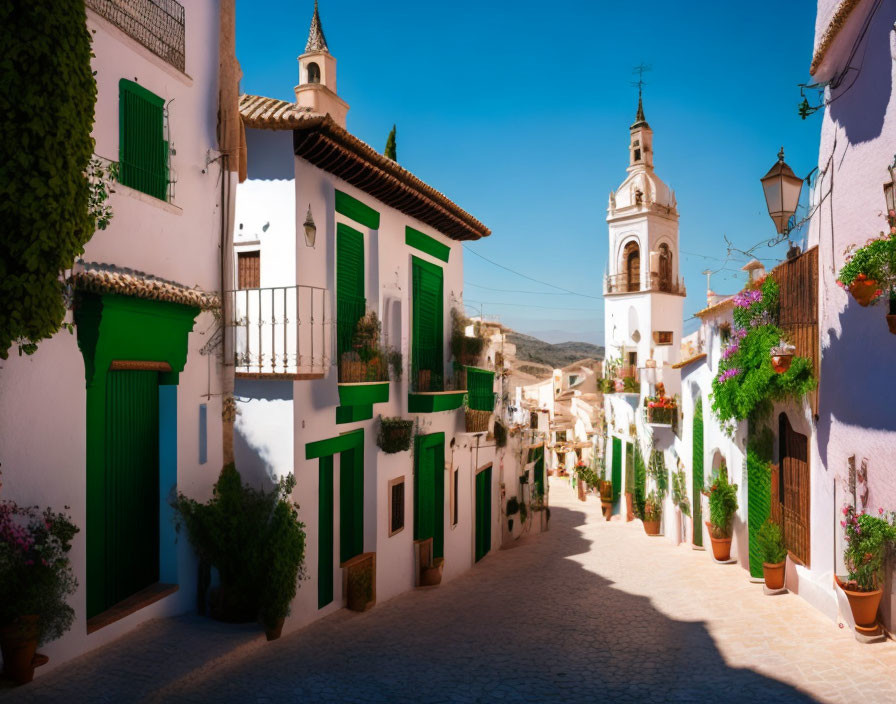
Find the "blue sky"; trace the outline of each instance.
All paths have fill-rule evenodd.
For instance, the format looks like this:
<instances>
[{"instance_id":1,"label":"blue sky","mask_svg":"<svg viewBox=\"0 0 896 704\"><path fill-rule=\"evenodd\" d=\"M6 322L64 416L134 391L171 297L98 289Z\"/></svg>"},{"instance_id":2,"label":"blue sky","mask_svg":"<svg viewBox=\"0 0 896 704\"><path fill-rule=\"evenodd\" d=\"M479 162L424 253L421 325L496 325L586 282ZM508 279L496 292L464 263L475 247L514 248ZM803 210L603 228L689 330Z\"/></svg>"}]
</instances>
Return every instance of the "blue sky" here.
<instances>
[{"instance_id":1,"label":"blue sky","mask_svg":"<svg viewBox=\"0 0 896 704\"><path fill-rule=\"evenodd\" d=\"M725 236L743 251L775 235L759 182L783 144L788 162L798 175L806 175L817 163L820 116L798 117L799 83L808 82L816 4L810 0L743 3L643 1L636 4L578 1L453 3L352 0L321 0L320 13L330 50L338 61L338 94L349 103L348 128L380 151L393 123L397 124L399 162L484 222L494 234L469 246L476 252L527 276L584 294L572 296L505 271L468 252L465 256L465 301L518 330L553 340L572 339L603 341L602 279L607 257L606 197L626 177L628 133L638 103L632 68L642 62L651 65L644 96L645 114L653 129L656 173L676 190L680 213L681 272L687 284L686 319L705 305L705 268L723 269L712 278L714 291L729 292L739 289L745 255L726 258ZM298 56L303 50L314 3L310 0L263 4L237 0L237 53L243 69L242 91L293 100ZM762 247L756 254L770 266L787 249Z\"/></svg>"}]
</instances>

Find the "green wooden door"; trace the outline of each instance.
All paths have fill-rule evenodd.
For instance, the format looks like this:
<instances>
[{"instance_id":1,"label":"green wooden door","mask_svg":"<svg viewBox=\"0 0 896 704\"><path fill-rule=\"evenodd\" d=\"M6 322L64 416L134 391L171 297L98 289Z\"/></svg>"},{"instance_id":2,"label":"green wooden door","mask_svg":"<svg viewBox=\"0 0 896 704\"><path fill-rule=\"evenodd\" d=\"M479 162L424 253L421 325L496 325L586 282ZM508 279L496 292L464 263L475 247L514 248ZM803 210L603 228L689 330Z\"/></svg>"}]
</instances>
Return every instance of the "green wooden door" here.
<instances>
[{"instance_id":1,"label":"green wooden door","mask_svg":"<svg viewBox=\"0 0 896 704\"><path fill-rule=\"evenodd\" d=\"M333 601L334 541L334 492L333 469L333 455L319 457L319 499L318 510L319 514L318 531L318 608L325 606Z\"/></svg>"},{"instance_id":2,"label":"green wooden door","mask_svg":"<svg viewBox=\"0 0 896 704\"><path fill-rule=\"evenodd\" d=\"M102 550L89 553L88 617L92 617L159 580L159 406L158 371L109 371L106 385L105 470L101 486L89 487L94 491L102 491L103 523Z\"/></svg>"},{"instance_id":3,"label":"green wooden door","mask_svg":"<svg viewBox=\"0 0 896 704\"><path fill-rule=\"evenodd\" d=\"M534 469L534 480L538 494L543 497L545 492L544 452L544 448L543 446L536 449Z\"/></svg>"},{"instance_id":4,"label":"green wooden door","mask_svg":"<svg viewBox=\"0 0 896 704\"><path fill-rule=\"evenodd\" d=\"M492 468L490 466L476 474L475 487L476 501L475 524L475 561L478 561L490 551L491 545L491 480Z\"/></svg>"},{"instance_id":5,"label":"green wooden door","mask_svg":"<svg viewBox=\"0 0 896 704\"><path fill-rule=\"evenodd\" d=\"M340 453L340 562L344 562L363 552L363 468L361 460L361 449L351 449Z\"/></svg>"},{"instance_id":6,"label":"green wooden door","mask_svg":"<svg viewBox=\"0 0 896 704\"><path fill-rule=\"evenodd\" d=\"M339 222L337 226L337 258L336 273L337 295L337 350L340 362L342 354L353 350L352 343L358 321L366 312L364 264L364 239L362 233Z\"/></svg>"},{"instance_id":7,"label":"green wooden door","mask_svg":"<svg viewBox=\"0 0 896 704\"><path fill-rule=\"evenodd\" d=\"M622 446L621 439L613 436L612 441L612 455L611 478L613 489L613 495L614 503L618 498L621 492L622 476L622 463L621 465Z\"/></svg>"},{"instance_id":8,"label":"green wooden door","mask_svg":"<svg viewBox=\"0 0 896 704\"><path fill-rule=\"evenodd\" d=\"M702 398L698 397L695 402L693 425L692 464L693 528L693 544L697 546L703 546L702 529L703 525L701 499L704 482L704 435Z\"/></svg>"},{"instance_id":9,"label":"green wooden door","mask_svg":"<svg viewBox=\"0 0 896 704\"><path fill-rule=\"evenodd\" d=\"M420 436L415 441L414 521L414 540L420 540L433 537L433 557L444 557L444 434L439 434Z\"/></svg>"},{"instance_id":10,"label":"green wooden door","mask_svg":"<svg viewBox=\"0 0 896 704\"><path fill-rule=\"evenodd\" d=\"M443 273L441 268L413 257L412 346L412 388L418 391L434 391L443 390Z\"/></svg>"}]
</instances>

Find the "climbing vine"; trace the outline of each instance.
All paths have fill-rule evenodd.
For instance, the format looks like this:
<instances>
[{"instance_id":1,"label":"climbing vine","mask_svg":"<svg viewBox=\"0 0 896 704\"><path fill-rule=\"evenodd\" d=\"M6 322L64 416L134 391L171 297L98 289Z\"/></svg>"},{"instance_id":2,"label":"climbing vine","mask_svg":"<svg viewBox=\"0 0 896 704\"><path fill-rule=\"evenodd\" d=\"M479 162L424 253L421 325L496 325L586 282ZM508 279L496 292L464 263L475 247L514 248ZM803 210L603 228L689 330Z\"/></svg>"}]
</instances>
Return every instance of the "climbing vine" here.
<instances>
[{"instance_id":1,"label":"climbing vine","mask_svg":"<svg viewBox=\"0 0 896 704\"><path fill-rule=\"evenodd\" d=\"M776 372L771 363L772 350L785 343L785 333L776 325L779 302L779 288L773 278L767 277L736 296L733 315L735 326L730 342L721 355L718 375L713 379L712 406L714 413L731 434L734 429L735 422L765 416L770 412L774 401L801 397L814 388L816 381L813 374L811 360L796 356L787 371L780 374Z\"/></svg>"},{"instance_id":2,"label":"climbing vine","mask_svg":"<svg viewBox=\"0 0 896 704\"><path fill-rule=\"evenodd\" d=\"M83 0L56 0L52 2L0 3L0 46L4 46L0 64L0 164L0 221L5 229L0 241L0 358L7 358L10 347L18 342L20 353L34 353L37 343L58 331L65 315L62 272L70 268L94 232L96 210L91 210L90 166L94 145L91 135L97 87L90 67L91 47Z\"/></svg>"}]
</instances>

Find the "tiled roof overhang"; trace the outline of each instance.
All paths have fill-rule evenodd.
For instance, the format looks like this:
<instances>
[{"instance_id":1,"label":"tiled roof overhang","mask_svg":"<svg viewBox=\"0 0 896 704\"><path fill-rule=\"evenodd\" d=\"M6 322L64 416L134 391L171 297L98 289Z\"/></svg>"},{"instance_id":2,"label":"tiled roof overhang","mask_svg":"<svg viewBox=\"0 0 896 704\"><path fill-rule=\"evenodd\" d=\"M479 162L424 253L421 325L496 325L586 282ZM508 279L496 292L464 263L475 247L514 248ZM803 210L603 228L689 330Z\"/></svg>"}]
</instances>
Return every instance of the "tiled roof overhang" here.
<instances>
[{"instance_id":1,"label":"tiled roof overhang","mask_svg":"<svg viewBox=\"0 0 896 704\"><path fill-rule=\"evenodd\" d=\"M146 273L109 264L78 261L72 271L70 281L77 289L99 294L112 293L150 300L161 301L197 307L203 310L212 310L220 308L220 300L217 294L206 292L196 288L190 288L175 282L155 277Z\"/></svg>"},{"instance_id":2,"label":"tiled roof overhang","mask_svg":"<svg viewBox=\"0 0 896 704\"><path fill-rule=\"evenodd\" d=\"M385 204L421 221L454 240L476 240L489 235L491 230L444 195L431 187L392 160L381 154L337 124L330 116L304 111L291 103L244 94L239 101L245 127L260 129L292 129L295 153L312 164L339 177Z\"/></svg>"}]
</instances>

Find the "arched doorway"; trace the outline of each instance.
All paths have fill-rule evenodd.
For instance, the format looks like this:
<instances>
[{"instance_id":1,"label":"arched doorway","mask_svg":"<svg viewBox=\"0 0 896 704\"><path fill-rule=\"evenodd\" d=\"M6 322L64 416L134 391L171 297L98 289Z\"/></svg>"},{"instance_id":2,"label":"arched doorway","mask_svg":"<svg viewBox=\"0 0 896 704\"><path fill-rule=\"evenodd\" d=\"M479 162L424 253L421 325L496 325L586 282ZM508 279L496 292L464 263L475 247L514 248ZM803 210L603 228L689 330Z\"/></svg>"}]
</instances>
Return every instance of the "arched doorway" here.
<instances>
[{"instance_id":1,"label":"arched doorway","mask_svg":"<svg viewBox=\"0 0 896 704\"><path fill-rule=\"evenodd\" d=\"M693 545L703 547L703 528L701 498L704 481L704 435L702 397L698 395L694 401L694 407L692 447L692 461Z\"/></svg>"},{"instance_id":2,"label":"arched doorway","mask_svg":"<svg viewBox=\"0 0 896 704\"><path fill-rule=\"evenodd\" d=\"M629 292L635 292L640 290L640 250L637 242L631 242L625 246L623 256L625 272L625 290Z\"/></svg>"}]
</instances>

